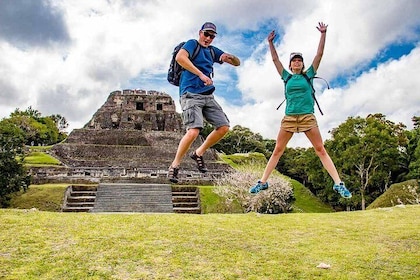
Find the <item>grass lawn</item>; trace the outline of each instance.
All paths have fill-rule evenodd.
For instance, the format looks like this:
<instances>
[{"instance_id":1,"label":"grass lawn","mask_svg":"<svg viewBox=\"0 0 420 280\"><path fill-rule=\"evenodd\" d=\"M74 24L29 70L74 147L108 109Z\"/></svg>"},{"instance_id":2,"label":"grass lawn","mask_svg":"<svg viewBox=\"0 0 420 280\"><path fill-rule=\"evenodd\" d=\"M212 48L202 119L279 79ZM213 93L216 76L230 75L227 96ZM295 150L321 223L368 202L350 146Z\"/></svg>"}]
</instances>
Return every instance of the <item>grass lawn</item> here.
<instances>
[{"instance_id":1,"label":"grass lawn","mask_svg":"<svg viewBox=\"0 0 420 280\"><path fill-rule=\"evenodd\" d=\"M27 156L25 157L24 161L26 165L35 166L39 166L60 165L60 161L55 158L44 152L32 152Z\"/></svg>"},{"instance_id":2,"label":"grass lawn","mask_svg":"<svg viewBox=\"0 0 420 280\"><path fill-rule=\"evenodd\" d=\"M63 213L30 210L0 209L0 279L203 279L384 279L419 279L420 271L420 205L362 211L329 213L298 213L277 215L245 214L218 214L196 215L181 214ZM330 269L316 268L321 262L331 265Z\"/></svg>"},{"instance_id":3,"label":"grass lawn","mask_svg":"<svg viewBox=\"0 0 420 280\"><path fill-rule=\"evenodd\" d=\"M63 202L64 197L64 193L66 189L70 184L45 184L41 185L30 185L27 191L24 192L22 191L16 194L12 197L11 202L10 208L24 209L28 209L35 208L45 211L61 211L61 206Z\"/></svg>"}]
</instances>

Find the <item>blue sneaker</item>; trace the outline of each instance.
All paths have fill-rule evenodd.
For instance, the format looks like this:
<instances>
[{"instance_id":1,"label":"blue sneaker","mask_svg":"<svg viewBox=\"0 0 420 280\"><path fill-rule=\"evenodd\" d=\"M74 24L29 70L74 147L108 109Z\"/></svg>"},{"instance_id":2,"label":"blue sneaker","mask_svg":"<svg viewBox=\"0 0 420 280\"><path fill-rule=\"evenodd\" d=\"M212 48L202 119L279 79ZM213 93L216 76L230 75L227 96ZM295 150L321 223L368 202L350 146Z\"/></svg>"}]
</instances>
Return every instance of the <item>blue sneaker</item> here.
<instances>
[{"instance_id":1,"label":"blue sneaker","mask_svg":"<svg viewBox=\"0 0 420 280\"><path fill-rule=\"evenodd\" d=\"M333 187L333 190L337 192L344 198L351 198L352 196L352 195L348 189L346 188L344 183L342 182L341 182L337 185L336 183Z\"/></svg>"},{"instance_id":2,"label":"blue sneaker","mask_svg":"<svg viewBox=\"0 0 420 280\"><path fill-rule=\"evenodd\" d=\"M258 181L258 182L254 187L250 188L249 193L254 194L256 194L263 190L269 189L268 188L268 183L269 182L263 183L260 181Z\"/></svg>"}]
</instances>

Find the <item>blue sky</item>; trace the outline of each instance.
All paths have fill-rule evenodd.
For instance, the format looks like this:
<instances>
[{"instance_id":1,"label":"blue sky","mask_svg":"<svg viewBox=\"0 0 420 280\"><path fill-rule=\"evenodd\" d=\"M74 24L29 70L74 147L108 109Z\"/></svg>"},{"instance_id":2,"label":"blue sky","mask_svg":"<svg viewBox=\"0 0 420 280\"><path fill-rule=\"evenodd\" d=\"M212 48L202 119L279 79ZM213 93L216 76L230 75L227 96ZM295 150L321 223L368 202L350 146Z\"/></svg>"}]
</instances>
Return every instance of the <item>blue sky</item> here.
<instances>
[{"instance_id":1,"label":"blue sky","mask_svg":"<svg viewBox=\"0 0 420 280\"><path fill-rule=\"evenodd\" d=\"M232 124L245 126L267 138L275 139L284 113L284 107L277 111L277 106L283 99L283 84L271 60L266 39L269 32L274 29L278 34L275 44L282 62L287 65L290 52L299 51L303 53L306 65L310 64L316 51L319 38L317 23L322 20L329 25L325 50L317 75L329 81L331 89L327 90L323 82L316 82L317 97L324 112L324 117L315 110L323 138L328 140L330 131L351 116L365 117L371 113L382 113L390 120L412 128L411 117L420 115L420 81L417 77L420 72L420 19L418 15L420 0L350 0L346 1L326 0L265 1L237 0L226 1L218 0L191 1L183 0L140 1L128 0L97 0L93 1L75 0L1 0L0 8L0 117L6 117L16 108L24 109L31 106L46 115L59 113L67 118L71 129L83 127L111 93L119 89L136 88L166 92L178 101L178 89L165 80L173 47L178 43L198 36L198 30L205 21L212 21L217 25L218 35L212 43L226 52L237 55L241 60L241 66L215 65L216 98L225 110ZM288 146L307 147L311 145L303 134L296 134Z\"/></svg>"}]
</instances>

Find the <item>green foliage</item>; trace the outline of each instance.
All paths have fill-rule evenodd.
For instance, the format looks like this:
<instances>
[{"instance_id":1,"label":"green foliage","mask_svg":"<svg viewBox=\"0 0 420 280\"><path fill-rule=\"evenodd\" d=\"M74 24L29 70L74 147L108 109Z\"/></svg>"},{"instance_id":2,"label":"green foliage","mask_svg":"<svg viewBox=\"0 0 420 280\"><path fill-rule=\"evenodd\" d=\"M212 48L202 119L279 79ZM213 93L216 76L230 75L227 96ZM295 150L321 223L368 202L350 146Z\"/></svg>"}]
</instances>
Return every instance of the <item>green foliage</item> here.
<instances>
[{"instance_id":1,"label":"green foliage","mask_svg":"<svg viewBox=\"0 0 420 280\"><path fill-rule=\"evenodd\" d=\"M332 131L333 139L330 141L326 141L325 145L339 170L350 191L359 195L361 209L365 209L365 205L373 200L380 195L395 177L395 174L399 169L401 159L399 149L407 142L404 136L402 123L397 125L390 121L387 121L384 116L379 114L369 116L365 119L358 117L355 118L351 117L337 128ZM355 201L356 197L351 200Z\"/></svg>"},{"instance_id":2,"label":"green foliage","mask_svg":"<svg viewBox=\"0 0 420 280\"><path fill-rule=\"evenodd\" d=\"M213 148L220 152L227 154L244 153L249 153L254 152L263 153L267 157L270 153L266 146L272 144L272 141L266 140L259 134L255 134L248 128L237 125L230 129L224 138L217 143ZM206 126L202 135L206 136L210 133L212 129Z\"/></svg>"},{"instance_id":3,"label":"green foliage","mask_svg":"<svg viewBox=\"0 0 420 280\"><path fill-rule=\"evenodd\" d=\"M420 178L420 117L413 117L414 127L412 131L407 132L408 142L406 149L406 161L408 168L408 174L404 177L407 179L413 179Z\"/></svg>"},{"instance_id":4,"label":"green foliage","mask_svg":"<svg viewBox=\"0 0 420 280\"><path fill-rule=\"evenodd\" d=\"M420 192L419 181L415 180L410 180L394 184L383 194L367 207L367 209L371 209L389 207L402 204L404 205L409 204L420 204L419 200L420 196Z\"/></svg>"},{"instance_id":5,"label":"green foliage","mask_svg":"<svg viewBox=\"0 0 420 280\"><path fill-rule=\"evenodd\" d=\"M238 168L242 166L250 165L253 166L264 167L267 162L266 158L263 154L255 152L256 153L238 153L227 155L223 154L219 154L219 158L220 156L224 162L230 163L233 168Z\"/></svg>"},{"instance_id":6,"label":"green foliage","mask_svg":"<svg viewBox=\"0 0 420 280\"><path fill-rule=\"evenodd\" d=\"M30 178L23 164L23 160L25 155L23 149L24 145L23 140L23 134L21 129L5 119L0 122L0 201L0 206L4 207L8 205L12 194L21 190L26 190L28 187L30 182Z\"/></svg>"},{"instance_id":7,"label":"green foliage","mask_svg":"<svg viewBox=\"0 0 420 280\"><path fill-rule=\"evenodd\" d=\"M62 117L59 115L55 115L43 117L40 112L29 107L27 110L23 111L16 109L10 116L8 120L20 128L24 132L25 138L25 144L33 146L36 145L49 145L54 144L60 142L66 138L66 133L61 130L68 126L67 122L64 117Z\"/></svg>"},{"instance_id":8,"label":"green foliage","mask_svg":"<svg viewBox=\"0 0 420 280\"><path fill-rule=\"evenodd\" d=\"M308 164L309 159L308 157L312 155L308 153L308 149L302 148L286 148L284 152L277 165L276 169L281 173L297 180L303 184L308 186L308 175L307 171L305 167L308 166L308 167L313 166ZM319 159L316 161L319 162Z\"/></svg>"}]
</instances>

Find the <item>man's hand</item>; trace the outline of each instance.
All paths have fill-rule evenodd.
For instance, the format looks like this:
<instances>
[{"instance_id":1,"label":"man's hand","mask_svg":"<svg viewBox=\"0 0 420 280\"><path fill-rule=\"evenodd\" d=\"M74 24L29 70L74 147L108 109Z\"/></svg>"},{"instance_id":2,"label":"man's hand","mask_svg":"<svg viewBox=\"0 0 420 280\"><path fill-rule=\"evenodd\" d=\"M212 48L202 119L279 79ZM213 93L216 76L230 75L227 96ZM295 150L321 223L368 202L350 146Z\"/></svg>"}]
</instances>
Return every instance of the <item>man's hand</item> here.
<instances>
[{"instance_id":1,"label":"man's hand","mask_svg":"<svg viewBox=\"0 0 420 280\"><path fill-rule=\"evenodd\" d=\"M222 61L225 62L226 62L234 66L238 66L240 65L240 61L239 58L231 54L224 53L221 58Z\"/></svg>"}]
</instances>

